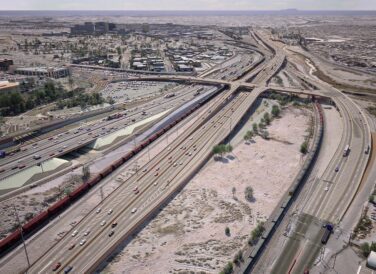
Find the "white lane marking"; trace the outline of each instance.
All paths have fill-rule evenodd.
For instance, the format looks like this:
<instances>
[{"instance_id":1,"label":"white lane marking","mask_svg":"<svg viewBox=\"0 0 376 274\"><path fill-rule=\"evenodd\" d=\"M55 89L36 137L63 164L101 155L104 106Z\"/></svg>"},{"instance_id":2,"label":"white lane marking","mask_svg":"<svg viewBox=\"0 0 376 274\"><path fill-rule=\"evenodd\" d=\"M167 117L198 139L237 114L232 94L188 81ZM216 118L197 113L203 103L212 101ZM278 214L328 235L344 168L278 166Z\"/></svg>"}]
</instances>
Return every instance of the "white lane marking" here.
<instances>
[{"instance_id":1,"label":"white lane marking","mask_svg":"<svg viewBox=\"0 0 376 274\"><path fill-rule=\"evenodd\" d=\"M362 267L360 264L357 271L357 274L359 274Z\"/></svg>"},{"instance_id":2,"label":"white lane marking","mask_svg":"<svg viewBox=\"0 0 376 274\"><path fill-rule=\"evenodd\" d=\"M50 266L54 260L55 262L56 257L54 257L50 262L46 264L44 268L43 268L37 273L40 274L38 273L43 273L43 272L48 266L49 268L49 264Z\"/></svg>"}]
</instances>

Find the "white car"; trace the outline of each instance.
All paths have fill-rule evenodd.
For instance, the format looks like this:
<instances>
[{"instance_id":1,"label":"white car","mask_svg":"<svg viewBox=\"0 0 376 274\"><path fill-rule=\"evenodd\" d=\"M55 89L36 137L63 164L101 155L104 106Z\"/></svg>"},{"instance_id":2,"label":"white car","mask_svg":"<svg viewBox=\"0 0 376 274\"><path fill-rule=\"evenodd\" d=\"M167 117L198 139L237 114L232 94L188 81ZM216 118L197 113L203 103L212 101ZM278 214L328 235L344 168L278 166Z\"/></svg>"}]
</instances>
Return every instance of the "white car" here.
<instances>
[{"instance_id":1,"label":"white car","mask_svg":"<svg viewBox=\"0 0 376 274\"><path fill-rule=\"evenodd\" d=\"M131 213L135 213L137 210L137 208L133 208L131 212Z\"/></svg>"},{"instance_id":2,"label":"white car","mask_svg":"<svg viewBox=\"0 0 376 274\"><path fill-rule=\"evenodd\" d=\"M101 208L98 208L96 211L97 214L101 212Z\"/></svg>"},{"instance_id":3,"label":"white car","mask_svg":"<svg viewBox=\"0 0 376 274\"><path fill-rule=\"evenodd\" d=\"M103 226L107 223L106 222L104 219L101 223L101 226Z\"/></svg>"},{"instance_id":4,"label":"white car","mask_svg":"<svg viewBox=\"0 0 376 274\"><path fill-rule=\"evenodd\" d=\"M326 191L330 190L329 189L329 187L327 186L323 189Z\"/></svg>"},{"instance_id":5,"label":"white car","mask_svg":"<svg viewBox=\"0 0 376 274\"><path fill-rule=\"evenodd\" d=\"M84 236L86 236L90 234L90 230L87 230L84 234Z\"/></svg>"},{"instance_id":6,"label":"white car","mask_svg":"<svg viewBox=\"0 0 376 274\"><path fill-rule=\"evenodd\" d=\"M80 242L80 244L81 246L85 244L86 243L86 239L82 239Z\"/></svg>"},{"instance_id":7,"label":"white car","mask_svg":"<svg viewBox=\"0 0 376 274\"><path fill-rule=\"evenodd\" d=\"M111 215L113 211L113 209L111 209L108 211L108 215Z\"/></svg>"},{"instance_id":8,"label":"white car","mask_svg":"<svg viewBox=\"0 0 376 274\"><path fill-rule=\"evenodd\" d=\"M76 231L73 231L72 236L73 237L74 237L78 234L78 230L74 230Z\"/></svg>"}]
</instances>

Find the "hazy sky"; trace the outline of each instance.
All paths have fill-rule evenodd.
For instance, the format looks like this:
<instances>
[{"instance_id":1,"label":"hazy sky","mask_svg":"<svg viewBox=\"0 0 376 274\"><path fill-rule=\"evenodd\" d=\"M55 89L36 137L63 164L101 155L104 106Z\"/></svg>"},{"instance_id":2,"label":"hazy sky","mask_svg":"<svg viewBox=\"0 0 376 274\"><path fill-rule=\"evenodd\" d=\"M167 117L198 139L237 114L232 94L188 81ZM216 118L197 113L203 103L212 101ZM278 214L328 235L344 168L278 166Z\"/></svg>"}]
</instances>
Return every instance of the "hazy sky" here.
<instances>
[{"instance_id":1,"label":"hazy sky","mask_svg":"<svg viewBox=\"0 0 376 274\"><path fill-rule=\"evenodd\" d=\"M0 10L120 10L211 10L266 10L295 8L299 9L328 10L376 10L376 0L0 0Z\"/></svg>"}]
</instances>

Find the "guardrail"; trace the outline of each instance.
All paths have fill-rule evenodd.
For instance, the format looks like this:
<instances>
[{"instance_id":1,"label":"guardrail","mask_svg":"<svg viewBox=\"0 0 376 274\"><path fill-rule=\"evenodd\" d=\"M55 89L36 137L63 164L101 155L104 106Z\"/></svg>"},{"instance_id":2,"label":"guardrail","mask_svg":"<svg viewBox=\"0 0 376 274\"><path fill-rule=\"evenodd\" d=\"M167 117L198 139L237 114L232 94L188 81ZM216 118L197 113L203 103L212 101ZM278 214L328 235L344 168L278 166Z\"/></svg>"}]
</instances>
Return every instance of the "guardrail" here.
<instances>
[{"instance_id":1,"label":"guardrail","mask_svg":"<svg viewBox=\"0 0 376 274\"><path fill-rule=\"evenodd\" d=\"M291 186L287 195L281 201L278 207L274 212L274 215L270 216L264 226L265 230L255 246L250 250L249 255L245 258L245 262L238 268L236 269L235 273L250 273L261 255L266 245L272 237L292 203L296 198L308 175L318 154L322 142L324 125L323 114L321 106L319 103L315 103L315 118L316 129L313 142L309 153L300 171L296 176Z\"/></svg>"}]
</instances>

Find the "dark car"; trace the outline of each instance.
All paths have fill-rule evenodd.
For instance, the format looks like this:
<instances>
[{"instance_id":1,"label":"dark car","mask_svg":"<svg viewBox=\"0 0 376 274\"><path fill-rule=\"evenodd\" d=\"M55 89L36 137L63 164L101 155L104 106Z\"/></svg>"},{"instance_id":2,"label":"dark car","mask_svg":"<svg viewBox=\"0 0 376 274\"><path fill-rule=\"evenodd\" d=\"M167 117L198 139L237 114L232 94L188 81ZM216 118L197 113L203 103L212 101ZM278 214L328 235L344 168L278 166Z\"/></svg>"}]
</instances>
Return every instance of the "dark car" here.
<instances>
[{"instance_id":1,"label":"dark car","mask_svg":"<svg viewBox=\"0 0 376 274\"><path fill-rule=\"evenodd\" d=\"M338 165L335 169L335 172L338 172L339 171L339 167Z\"/></svg>"},{"instance_id":2,"label":"dark car","mask_svg":"<svg viewBox=\"0 0 376 274\"><path fill-rule=\"evenodd\" d=\"M112 237L113 236L115 232L113 231L112 230L109 234L109 237Z\"/></svg>"},{"instance_id":3,"label":"dark car","mask_svg":"<svg viewBox=\"0 0 376 274\"><path fill-rule=\"evenodd\" d=\"M111 226L113 228L117 226L117 222L113 222Z\"/></svg>"},{"instance_id":4,"label":"dark car","mask_svg":"<svg viewBox=\"0 0 376 274\"><path fill-rule=\"evenodd\" d=\"M59 267L60 269L61 264L59 261L55 266L54 265L53 271L56 271Z\"/></svg>"},{"instance_id":5,"label":"dark car","mask_svg":"<svg viewBox=\"0 0 376 274\"><path fill-rule=\"evenodd\" d=\"M70 272L73 268L72 266L69 266L65 268L64 271L65 274Z\"/></svg>"}]
</instances>

